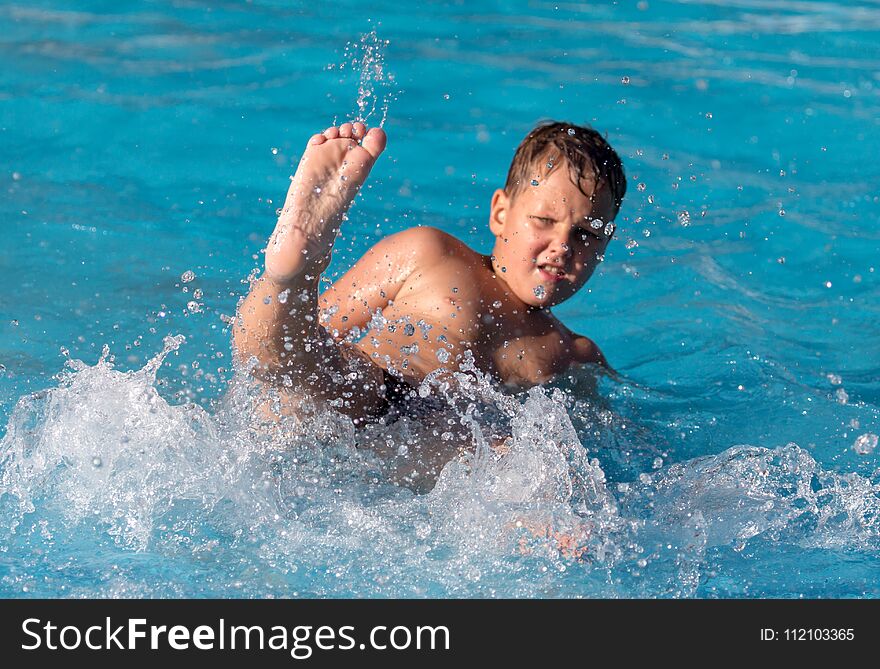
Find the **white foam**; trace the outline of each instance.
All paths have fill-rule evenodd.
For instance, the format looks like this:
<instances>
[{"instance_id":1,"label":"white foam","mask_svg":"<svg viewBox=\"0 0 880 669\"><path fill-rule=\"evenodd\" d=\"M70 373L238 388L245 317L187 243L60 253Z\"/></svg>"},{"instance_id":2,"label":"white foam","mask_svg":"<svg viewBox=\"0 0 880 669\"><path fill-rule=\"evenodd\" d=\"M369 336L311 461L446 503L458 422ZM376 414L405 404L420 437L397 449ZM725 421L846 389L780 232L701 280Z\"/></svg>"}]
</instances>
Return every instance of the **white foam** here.
<instances>
[{"instance_id":1,"label":"white foam","mask_svg":"<svg viewBox=\"0 0 880 669\"><path fill-rule=\"evenodd\" d=\"M305 420L263 424L254 408L255 389L240 376L211 413L193 404L170 405L156 390L156 374L165 358L183 339L169 338L163 351L138 372L118 372L107 353L93 366L72 360L55 387L19 400L0 446L0 544L23 565L7 582L24 582L36 561L67 560L70 553L109 555L91 567L91 585L56 575L52 590L95 596L152 592L166 596L300 594L319 596L552 596L608 593L608 573L640 573L646 592L686 596L696 593L711 546L740 546L757 537L821 548L876 549L878 541L878 487L862 476L824 471L807 452L791 444L778 449L735 447L716 455L665 466L610 493L599 461L589 457L572 423L563 392L534 388L521 398L501 393L470 363L452 377L446 372L429 376L420 391L449 400L449 411L356 431L348 418L322 411ZM182 581L154 580L165 568L185 573ZM145 562L125 558L139 554L150 556Z\"/></svg>"}]
</instances>

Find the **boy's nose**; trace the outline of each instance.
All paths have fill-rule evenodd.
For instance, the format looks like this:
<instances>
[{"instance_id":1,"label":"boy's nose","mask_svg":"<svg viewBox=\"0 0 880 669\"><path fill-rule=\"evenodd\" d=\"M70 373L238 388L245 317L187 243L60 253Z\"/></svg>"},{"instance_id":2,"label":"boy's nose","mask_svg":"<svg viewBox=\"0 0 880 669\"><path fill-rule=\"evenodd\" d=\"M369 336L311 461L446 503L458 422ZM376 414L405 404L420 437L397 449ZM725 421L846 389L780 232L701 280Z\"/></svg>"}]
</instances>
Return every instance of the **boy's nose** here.
<instances>
[{"instance_id":1,"label":"boy's nose","mask_svg":"<svg viewBox=\"0 0 880 669\"><path fill-rule=\"evenodd\" d=\"M571 242L569 233L558 234L554 237L548 250L552 257L565 258L571 255Z\"/></svg>"}]
</instances>

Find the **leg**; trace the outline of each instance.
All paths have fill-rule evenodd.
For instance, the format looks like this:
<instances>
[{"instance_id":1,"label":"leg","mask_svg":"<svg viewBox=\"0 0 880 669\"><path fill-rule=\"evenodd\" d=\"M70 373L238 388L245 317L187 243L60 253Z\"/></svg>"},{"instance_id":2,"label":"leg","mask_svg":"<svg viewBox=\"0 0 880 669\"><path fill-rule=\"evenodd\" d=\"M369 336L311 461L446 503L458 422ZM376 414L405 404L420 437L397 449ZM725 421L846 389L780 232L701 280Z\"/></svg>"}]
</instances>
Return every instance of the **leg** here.
<instances>
[{"instance_id":1,"label":"leg","mask_svg":"<svg viewBox=\"0 0 880 669\"><path fill-rule=\"evenodd\" d=\"M347 123L311 137L291 183L285 203L266 250L265 272L252 286L239 311L234 331L234 345L239 358L246 362L256 357L253 374L285 389L284 395L294 407L301 397L331 404L355 418L375 413L385 403L380 393L381 373L359 353L340 348L319 324L317 299L320 274L326 269L334 240L346 212L374 163L385 147L385 133L376 127L367 132L364 125Z\"/></svg>"}]
</instances>

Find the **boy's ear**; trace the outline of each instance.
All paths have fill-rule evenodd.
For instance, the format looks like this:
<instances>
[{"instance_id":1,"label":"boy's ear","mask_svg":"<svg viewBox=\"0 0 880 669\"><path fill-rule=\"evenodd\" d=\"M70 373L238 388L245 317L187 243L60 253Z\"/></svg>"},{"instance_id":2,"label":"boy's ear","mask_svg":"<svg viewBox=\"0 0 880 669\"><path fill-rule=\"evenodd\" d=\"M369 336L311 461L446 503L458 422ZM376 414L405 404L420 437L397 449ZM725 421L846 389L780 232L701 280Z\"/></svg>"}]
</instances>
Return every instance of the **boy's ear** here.
<instances>
[{"instance_id":1,"label":"boy's ear","mask_svg":"<svg viewBox=\"0 0 880 669\"><path fill-rule=\"evenodd\" d=\"M494 193L492 197L490 209L490 229L494 236L500 236L503 232L505 221L510 204L510 200L503 189L497 189Z\"/></svg>"}]
</instances>

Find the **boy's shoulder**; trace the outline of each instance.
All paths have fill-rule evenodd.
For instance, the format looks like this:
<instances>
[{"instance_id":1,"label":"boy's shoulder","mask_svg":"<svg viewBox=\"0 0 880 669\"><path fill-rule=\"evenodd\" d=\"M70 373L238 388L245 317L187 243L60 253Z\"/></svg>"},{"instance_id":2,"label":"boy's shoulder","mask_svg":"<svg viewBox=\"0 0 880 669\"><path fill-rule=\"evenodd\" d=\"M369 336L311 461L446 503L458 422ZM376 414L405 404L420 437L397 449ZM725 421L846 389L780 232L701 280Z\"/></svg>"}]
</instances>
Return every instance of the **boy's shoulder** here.
<instances>
[{"instance_id":1,"label":"boy's shoulder","mask_svg":"<svg viewBox=\"0 0 880 669\"><path fill-rule=\"evenodd\" d=\"M419 226L404 230L389 236L386 240L405 247L409 251L428 256L434 257L467 255L476 253L463 242L452 235L440 229L428 226Z\"/></svg>"},{"instance_id":2,"label":"boy's shoulder","mask_svg":"<svg viewBox=\"0 0 880 669\"><path fill-rule=\"evenodd\" d=\"M477 278L483 265L482 256L456 237L439 229L427 226L421 226L404 230L387 237L381 244L387 248L386 255L414 268L408 279L419 283L431 282L433 289L450 282L450 286L461 284L462 296L481 283Z\"/></svg>"},{"instance_id":3,"label":"boy's shoulder","mask_svg":"<svg viewBox=\"0 0 880 669\"><path fill-rule=\"evenodd\" d=\"M553 318L557 327L564 332L570 343L570 349L573 362L582 364L591 363L607 366L607 361L596 343L591 339L583 335L575 333L566 326L554 315Z\"/></svg>"}]
</instances>

